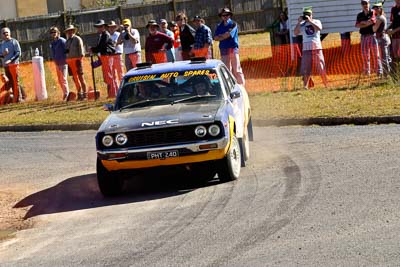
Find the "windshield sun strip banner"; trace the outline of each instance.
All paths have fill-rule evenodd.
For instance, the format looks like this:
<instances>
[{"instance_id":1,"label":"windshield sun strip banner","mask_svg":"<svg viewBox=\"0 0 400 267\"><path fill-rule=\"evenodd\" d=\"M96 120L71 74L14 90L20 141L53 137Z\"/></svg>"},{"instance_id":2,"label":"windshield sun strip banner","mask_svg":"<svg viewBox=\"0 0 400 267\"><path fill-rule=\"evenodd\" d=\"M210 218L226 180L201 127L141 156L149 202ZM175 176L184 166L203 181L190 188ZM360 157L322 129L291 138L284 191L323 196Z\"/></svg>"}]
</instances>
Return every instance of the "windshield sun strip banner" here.
<instances>
[{"instance_id":1,"label":"windshield sun strip banner","mask_svg":"<svg viewBox=\"0 0 400 267\"><path fill-rule=\"evenodd\" d=\"M166 79L170 78L175 77L175 78L181 76L185 77L198 76L202 76L207 75L212 80L216 79L217 75L214 70L204 69L200 70L190 70L178 72L169 72L152 74L144 75L140 75L129 77L128 82L129 83L135 82L152 80L159 79Z\"/></svg>"}]
</instances>

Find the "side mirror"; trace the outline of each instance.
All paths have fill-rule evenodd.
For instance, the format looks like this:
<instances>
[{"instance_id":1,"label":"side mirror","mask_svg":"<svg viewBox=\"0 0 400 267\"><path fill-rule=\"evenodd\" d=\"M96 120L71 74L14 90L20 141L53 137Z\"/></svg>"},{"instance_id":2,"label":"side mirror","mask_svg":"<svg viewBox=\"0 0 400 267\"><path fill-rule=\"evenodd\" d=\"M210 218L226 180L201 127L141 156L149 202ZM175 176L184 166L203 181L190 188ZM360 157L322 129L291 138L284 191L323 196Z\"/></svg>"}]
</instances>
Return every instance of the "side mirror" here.
<instances>
[{"instance_id":1,"label":"side mirror","mask_svg":"<svg viewBox=\"0 0 400 267\"><path fill-rule=\"evenodd\" d=\"M103 106L103 110L106 111L112 112L114 109L114 108L113 104L104 104Z\"/></svg>"},{"instance_id":2,"label":"side mirror","mask_svg":"<svg viewBox=\"0 0 400 267\"><path fill-rule=\"evenodd\" d=\"M240 91L234 91L230 93L230 98L233 99L239 98L241 95Z\"/></svg>"}]
</instances>

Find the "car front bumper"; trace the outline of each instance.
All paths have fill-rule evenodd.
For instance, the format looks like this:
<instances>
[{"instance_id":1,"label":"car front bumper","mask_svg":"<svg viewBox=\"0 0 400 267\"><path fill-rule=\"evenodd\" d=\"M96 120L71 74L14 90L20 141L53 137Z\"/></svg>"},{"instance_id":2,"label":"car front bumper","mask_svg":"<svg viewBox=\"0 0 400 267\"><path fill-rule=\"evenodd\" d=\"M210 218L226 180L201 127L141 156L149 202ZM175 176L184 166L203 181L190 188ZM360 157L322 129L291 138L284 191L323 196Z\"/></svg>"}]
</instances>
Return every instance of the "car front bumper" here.
<instances>
[{"instance_id":1,"label":"car front bumper","mask_svg":"<svg viewBox=\"0 0 400 267\"><path fill-rule=\"evenodd\" d=\"M147 168L162 166L168 166L201 162L221 159L224 158L229 148L229 137L225 137L220 139L210 141L198 142L189 144L175 145L159 147L132 149L134 148L107 150L97 150L98 157L102 162L103 166L109 171L126 170L132 169ZM163 158L149 158L149 155L160 154L166 154L163 152L170 152L177 153L178 156Z\"/></svg>"}]
</instances>

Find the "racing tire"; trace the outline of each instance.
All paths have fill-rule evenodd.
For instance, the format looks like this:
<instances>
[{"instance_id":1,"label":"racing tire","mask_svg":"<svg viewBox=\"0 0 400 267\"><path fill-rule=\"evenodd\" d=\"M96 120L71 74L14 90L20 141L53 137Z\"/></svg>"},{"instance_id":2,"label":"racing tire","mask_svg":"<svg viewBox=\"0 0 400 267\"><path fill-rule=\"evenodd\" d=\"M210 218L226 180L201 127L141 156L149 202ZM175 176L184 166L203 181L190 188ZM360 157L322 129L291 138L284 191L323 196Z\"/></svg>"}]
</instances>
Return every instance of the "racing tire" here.
<instances>
[{"instance_id":1,"label":"racing tire","mask_svg":"<svg viewBox=\"0 0 400 267\"><path fill-rule=\"evenodd\" d=\"M246 166L246 162L249 160L250 156L250 151L249 136L248 129L247 127L244 133L243 138L239 138L240 149L241 155L241 167L245 167Z\"/></svg>"},{"instance_id":2,"label":"racing tire","mask_svg":"<svg viewBox=\"0 0 400 267\"><path fill-rule=\"evenodd\" d=\"M96 168L97 174L97 178L99 189L103 196L108 197L117 196L121 194L122 193L123 185L123 180L122 178L117 176L115 172L111 172L106 169L102 164L100 159L97 159Z\"/></svg>"},{"instance_id":3,"label":"racing tire","mask_svg":"<svg viewBox=\"0 0 400 267\"><path fill-rule=\"evenodd\" d=\"M247 125L248 139L250 141L254 141L253 128L252 119L250 116L249 121Z\"/></svg>"},{"instance_id":4,"label":"racing tire","mask_svg":"<svg viewBox=\"0 0 400 267\"><path fill-rule=\"evenodd\" d=\"M219 160L217 164L218 174L220 181L225 182L232 181L238 179L240 174L241 166L241 151L239 142L236 136L234 135L233 135L231 144L229 149L226 155L223 159Z\"/></svg>"},{"instance_id":5,"label":"racing tire","mask_svg":"<svg viewBox=\"0 0 400 267\"><path fill-rule=\"evenodd\" d=\"M213 162L207 161L209 162L204 162L193 164L191 168L192 175L195 182L204 183L208 182L214 178L217 172L215 167L215 163Z\"/></svg>"}]
</instances>

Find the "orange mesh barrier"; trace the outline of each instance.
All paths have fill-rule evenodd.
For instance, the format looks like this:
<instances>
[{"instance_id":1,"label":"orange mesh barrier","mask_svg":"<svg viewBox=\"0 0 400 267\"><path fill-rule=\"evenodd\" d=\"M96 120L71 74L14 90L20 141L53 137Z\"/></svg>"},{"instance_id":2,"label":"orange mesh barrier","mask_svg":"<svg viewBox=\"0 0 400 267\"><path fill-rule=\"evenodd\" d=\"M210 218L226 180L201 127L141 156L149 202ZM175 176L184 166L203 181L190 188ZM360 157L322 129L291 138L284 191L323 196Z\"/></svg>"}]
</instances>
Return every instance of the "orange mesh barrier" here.
<instances>
[{"instance_id":1,"label":"orange mesh barrier","mask_svg":"<svg viewBox=\"0 0 400 267\"><path fill-rule=\"evenodd\" d=\"M201 57L210 58L210 56L209 49L207 48L202 48L198 49L193 49L193 51L192 51L195 57Z\"/></svg>"},{"instance_id":2,"label":"orange mesh barrier","mask_svg":"<svg viewBox=\"0 0 400 267\"><path fill-rule=\"evenodd\" d=\"M153 64L159 63L163 63L167 62L167 58L166 53L165 51L163 51L159 52L151 53L150 58L151 62L153 62Z\"/></svg>"},{"instance_id":3,"label":"orange mesh barrier","mask_svg":"<svg viewBox=\"0 0 400 267\"><path fill-rule=\"evenodd\" d=\"M139 55L141 54L136 53L132 53L128 55L129 58L132 64L132 67L136 67L136 65L139 59Z\"/></svg>"},{"instance_id":4,"label":"orange mesh barrier","mask_svg":"<svg viewBox=\"0 0 400 267\"><path fill-rule=\"evenodd\" d=\"M250 92L258 92L303 89L302 77L300 73L301 59L302 54L300 45L268 46L263 46L247 48L240 48L239 52L243 71L246 81L246 89ZM334 42L323 41L323 52L328 82L327 88L353 88L365 84L369 84L377 78L377 67L375 62L371 59L371 73L370 77L362 75L363 67L360 43L346 43L343 47L340 41ZM83 58L83 69L89 93L93 91L95 81L97 93L105 97L115 97L120 81L120 73L124 74L124 68L120 71L115 69L121 64L119 56L104 56L100 58L102 63L101 67L93 69L94 77L93 76L89 57ZM52 100L61 100L62 92L58 82L54 62L44 62L48 98ZM27 95L26 100L31 101L35 100L35 94L32 73L32 66L30 62L24 62L19 65L19 73L20 83L23 87ZM315 88L325 88L321 78L314 66L312 73ZM158 63L167 61L165 52L152 54L154 62ZM73 79L70 75L68 79L70 91L75 92ZM204 56L206 50L193 53L197 56ZM214 49L214 56L219 59L219 49ZM10 68L16 76L18 65ZM70 60L71 72L75 72L74 65Z\"/></svg>"}]
</instances>

